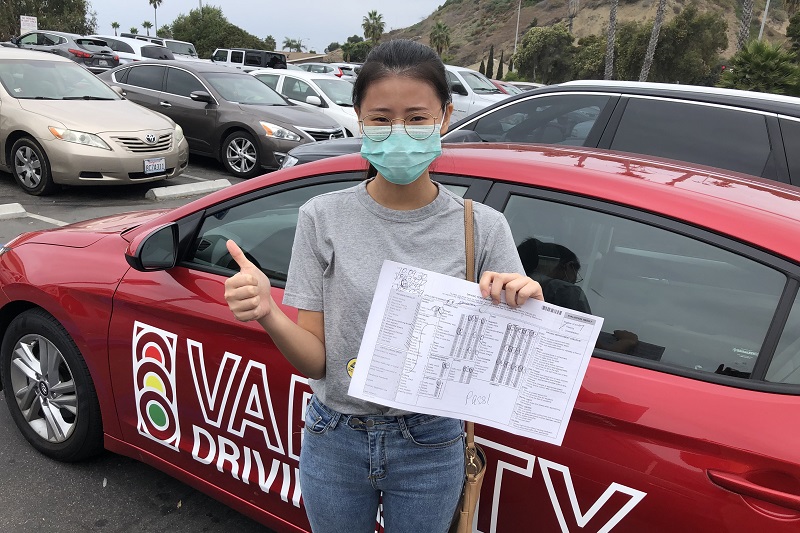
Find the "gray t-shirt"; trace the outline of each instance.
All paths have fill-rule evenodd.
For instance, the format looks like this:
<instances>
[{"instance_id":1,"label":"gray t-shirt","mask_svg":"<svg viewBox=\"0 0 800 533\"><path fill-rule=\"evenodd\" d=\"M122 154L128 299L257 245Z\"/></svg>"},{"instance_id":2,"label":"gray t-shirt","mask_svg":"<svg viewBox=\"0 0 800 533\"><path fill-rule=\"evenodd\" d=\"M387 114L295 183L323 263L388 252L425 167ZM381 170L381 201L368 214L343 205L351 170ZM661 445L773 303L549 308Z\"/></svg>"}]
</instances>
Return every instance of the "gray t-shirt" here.
<instances>
[{"instance_id":1,"label":"gray t-shirt","mask_svg":"<svg viewBox=\"0 0 800 533\"><path fill-rule=\"evenodd\" d=\"M342 413L354 415L380 414L395 416L408 413L348 396L347 392L382 264L387 259L463 279L466 275L463 200L438 183L439 193L434 201L419 209L404 211L391 210L376 202L366 191L366 181L353 187L316 196L300 208L298 221L283 303L300 309L323 312L326 354L326 374L322 379L309 381L312 390L324 404ZM475 202L474 209L476 276L485 271L524 273L510 229L503 215L490 207Z\"/></svg>"}]
</instances>

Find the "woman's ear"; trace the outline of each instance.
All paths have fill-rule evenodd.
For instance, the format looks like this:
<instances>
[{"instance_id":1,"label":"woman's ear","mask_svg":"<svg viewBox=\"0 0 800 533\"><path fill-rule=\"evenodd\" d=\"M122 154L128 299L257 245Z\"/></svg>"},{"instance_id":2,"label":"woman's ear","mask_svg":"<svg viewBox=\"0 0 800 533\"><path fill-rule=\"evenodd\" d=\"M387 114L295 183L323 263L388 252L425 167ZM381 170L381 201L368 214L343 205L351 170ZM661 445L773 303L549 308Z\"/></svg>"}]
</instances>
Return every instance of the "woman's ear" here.
<instances>
[{"instance_id":1,"label":"woman's ear","mask_svg":"<svg viewBox=\"0 0 800 533\"><path fill-rule=\"evenodd\" d=\"M453 103L448 103L444 110L441 126L440 133L442 135L448 131L450 119L452 114L453 108Z\"/></svg>"}]
</instances>

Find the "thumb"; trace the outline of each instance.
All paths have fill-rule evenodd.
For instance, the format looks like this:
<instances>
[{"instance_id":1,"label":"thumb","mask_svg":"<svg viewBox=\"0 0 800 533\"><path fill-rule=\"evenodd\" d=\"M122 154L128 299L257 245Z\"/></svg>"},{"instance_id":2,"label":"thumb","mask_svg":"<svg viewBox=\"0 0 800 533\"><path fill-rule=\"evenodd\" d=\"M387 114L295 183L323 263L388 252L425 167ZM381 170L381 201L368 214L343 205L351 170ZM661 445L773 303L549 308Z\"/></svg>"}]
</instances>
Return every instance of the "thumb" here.
<instances>
[{"instance_id":1,"label":"thumb","mask_svg":"<svg viewBox=\"0 0 800 533\"><path fill-rule=\"evenodd\" d=\"M254 268L254 266L250 260L246 258L245 254L241 249L234 241L230 239L226 241L226 246L231 256L234 260L239 266L242 271L246 268Z\"/></svg>"}]
</instances>

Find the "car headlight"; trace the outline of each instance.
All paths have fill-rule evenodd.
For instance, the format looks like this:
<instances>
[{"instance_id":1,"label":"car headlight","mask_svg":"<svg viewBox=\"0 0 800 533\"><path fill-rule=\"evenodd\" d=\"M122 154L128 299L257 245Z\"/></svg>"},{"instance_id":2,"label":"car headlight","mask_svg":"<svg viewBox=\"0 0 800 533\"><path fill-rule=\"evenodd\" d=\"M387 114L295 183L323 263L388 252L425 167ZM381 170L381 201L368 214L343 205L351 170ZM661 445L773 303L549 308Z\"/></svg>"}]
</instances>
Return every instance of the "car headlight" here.
<instances>
[{"instance_id":1,"label":"car headlight","mask_svg":"<svg viewBox=\"0 0 800 533\"><path fill-rule=\"evenodd\" d=\"M175 124L175 141L176 143L180 143L184 138L184 134L183 130L181 126L177 124Z\"/></svg>"},{"instance_id":2,"label":"car headlight","mask_svg":"<svg viewBox=\"0 0 800 533\"><path fill-rule=\"evenodd\" d=\"M110 150L112 149L98 136L93 134L50 126L49 131L57 138L69 142Z\"/></svg>"},{"instance_id":3,"label":"car headlight","mask_svg":"<svg viewBox=\"0 0 800 533\"><path fill-rule=\"evenodd\" d=\"M288 154L287 154L283 160L281 166L281 168L286 168L294 166L298 163L298 159Z\"/></svg>"},{"instance_id":4,"label":"car headlight","mask_svg":"<svg viewBox=\"0 0 800 533\"><path fill-rule=\"evenodd\" d=\"M270 137L283 140L296 141L300 141L301 137L297 134L287 129L271 123L260 120L260 124L263 128L267 136Z\"/></svg>"}]
</instances>

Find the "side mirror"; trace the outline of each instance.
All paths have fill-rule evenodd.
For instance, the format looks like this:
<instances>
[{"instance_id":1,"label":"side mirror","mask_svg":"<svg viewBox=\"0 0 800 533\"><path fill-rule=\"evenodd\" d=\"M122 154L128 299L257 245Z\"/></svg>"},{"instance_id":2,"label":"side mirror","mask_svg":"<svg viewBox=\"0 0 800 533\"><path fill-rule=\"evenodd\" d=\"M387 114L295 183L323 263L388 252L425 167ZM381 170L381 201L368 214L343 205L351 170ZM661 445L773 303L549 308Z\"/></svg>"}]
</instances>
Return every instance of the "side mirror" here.
<instances>
[{"instance_id":1,"label":"side mirror","mask_svg":"<svg viewBox=\"0 0 800 533\"><path fill-rule=\"evenodd\" d=\"M17 37L11 37L9 41L11 43L15 45L19 46L19 38Z\"/></svg>"},{"instance_id":2,"label":"side mirror","mask_svg":"<svg viewBox=\"0 0 800 533\"><path fill-rule=\"evenodd\" d=\"M121 87L114 85L115 86L111 86L111 89L121 97L123 98L126 97L126 93Z\"/></svg>"},{"instance_id":3,"label":"side mirror","mask_svg":"<svg viewBox=\"0 0 800 533\"><path fill-rule=\"evenodd\" d=\"M213 97L208 92L204 91L194 91L190 93L190 97L192 100L200 102L213 103Z\"/></svg>"},{"instance_id":4,"label":"side mirror","mask_svg":"<svg viewBox=\"0 0 800 533\"><path fill-rule=\"evenodd\" d=\"M456 82L451 85L451 91L462 96L466 96L469 94L465 87L460 83Z\"/></svg>"},{"instance_id":5,"label":"side mirror","mask_svg":"<svg viewBox=\"0 0 800 533\"><path fill-rule=\"evenodd\" d=\"M311 95L313 96L307 96L306 99L306 103L310 104L315 106L322 107L322 101L320 97Z\"/></svg>"},{"instance_id":6,"label":"side mirror","mask_svg":"<svg viewBox=\"0 0 800 533\"><path fill-rule=\"evenodd\" d=\"M172 223L158 229L147 235L137 243L134 239L125 255L127 263L138 272L166 270L174 267L177 261L178 239L178 224Z\"/></svg>"}]
</instances>

